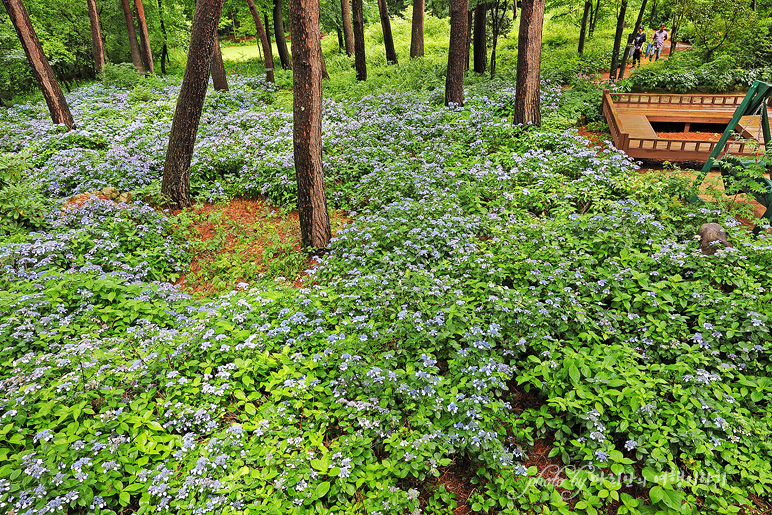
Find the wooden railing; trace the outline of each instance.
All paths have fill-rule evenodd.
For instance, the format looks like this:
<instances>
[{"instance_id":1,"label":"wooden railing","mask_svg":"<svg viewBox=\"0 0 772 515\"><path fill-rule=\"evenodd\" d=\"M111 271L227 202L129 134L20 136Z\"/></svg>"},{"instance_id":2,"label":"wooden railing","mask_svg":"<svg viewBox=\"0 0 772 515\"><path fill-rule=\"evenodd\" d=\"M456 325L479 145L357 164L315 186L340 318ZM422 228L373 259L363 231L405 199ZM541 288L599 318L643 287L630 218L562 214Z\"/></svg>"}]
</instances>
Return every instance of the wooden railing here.
<instances>
[{"instance_id":1,"label":"wooden railing","mask_svg":"<svg viewBox=\"0 0 772 515\"><path fill-rule=\"evenodd\" d=\"M692 153L711 153L715 148L718 142L712 141L643 138L633 137L628 139L628 145L625 151L632 149L663 151L685 152ZM730 141L725 144L721 154L729 153L734 154L752 154L756 152L755 146L748 145L744 142Z\"/></svg>"},{"instance_id":2,"label":"wooden railing","mask_svg":"<svg viewBox=\"0 0 772 515\"><path fill-rule=\"evenodd\" d=\"M602 108L605 118L610 121L609 126L614 144L618 149L626 151L628 140L629 142L629 134L621 130L618 120L619 118L610 95L609 90L604 90L603 95Z\"/></svg>"},{"instance_id":3,"label":"wooden railing","mask_svg":"<svg viewBox=\"0 0 772 515\"><path fill-rule=\"evenodd\" d=\"M738 95L687 94L663 94L641 93L610 93L612 101L618 103L622 103L644 105L662 105L667 106L702 105L706 106L736 108L742 103L744 96Z\"/></svg>"}]
</instances>

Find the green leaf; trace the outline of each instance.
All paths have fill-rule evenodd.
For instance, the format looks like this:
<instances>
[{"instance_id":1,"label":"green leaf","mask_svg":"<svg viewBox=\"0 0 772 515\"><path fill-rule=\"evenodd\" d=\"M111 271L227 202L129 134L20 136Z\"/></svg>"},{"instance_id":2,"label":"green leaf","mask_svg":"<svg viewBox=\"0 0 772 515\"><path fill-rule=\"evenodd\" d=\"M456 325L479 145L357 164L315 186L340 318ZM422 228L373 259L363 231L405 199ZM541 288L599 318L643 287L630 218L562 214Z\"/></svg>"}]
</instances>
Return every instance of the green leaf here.
<instances>
[{"instance_id":1,"label":"green leaf","mask_svg":"<svg viewBox=\"0 0 772 515\"><path fill-rule=\"evenodd\" d=\"M650 498L653 504L655 504L659 502L663 499L665 494L663 488L658 485L653 487L652 487L649 493Z\"/></svg>"},{"instance_id":2,"label":"green leaf","mask_svg":"<svg viewBox=\"0 0 772 515\"><path fill-rule=\"evenodd\" d=\"M581 377L578 368L573 364L571 364L569 368L569 376L570 376L573 383L579 383Z\"/></svg>"},{"instance_id":3,"label":"green leaf","mask_svg":"<svg viewBox=\"0 0 772 515\"><path fill-rule=\"evenodd\" d=\"M316 494L317 498L320 498L327 494L330 488L330 483L325 481L325 482L320 483L316 488Z\"/></svg>"}]
</instances>

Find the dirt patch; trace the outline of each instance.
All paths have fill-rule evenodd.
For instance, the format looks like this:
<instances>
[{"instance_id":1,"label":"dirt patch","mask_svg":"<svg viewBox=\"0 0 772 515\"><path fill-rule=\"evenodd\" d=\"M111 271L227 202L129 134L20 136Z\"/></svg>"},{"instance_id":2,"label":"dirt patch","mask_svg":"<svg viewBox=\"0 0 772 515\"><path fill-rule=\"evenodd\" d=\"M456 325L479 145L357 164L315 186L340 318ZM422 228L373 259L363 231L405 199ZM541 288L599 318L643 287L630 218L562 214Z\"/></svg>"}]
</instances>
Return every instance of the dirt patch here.
<instances>
[{"instance_id":1,"label":"dirt patch","mask_svg":"<svg viewBox=\"0 0 772 515\"><path fill-rule=\"evenodd\" d=\"M444 486L445 490L454 494L457 505L453 511L453 515L468 515L472 513L471 506L469 499L477 488L471 481L474 475L474 468L468 461L458 458L450 465L440 469L440 476L427 481L427 485L423 487L423 491L419 497L422 507L426 507L431 496L438 488Z\"/></svg>"},{"instance_id":2,"label":"dirt patch","mask_svg":"<svg viewBox=\"0 0 772 515\"><path fill-rule=\"evenodd\" d=\"M608 133L596 132L588 130L585 126L581 127L578 127L578 131L579 135L587 139L596 147L600 150L608 149L608 143L611 139L611 135Z\"/></svg>"}]
</instances>

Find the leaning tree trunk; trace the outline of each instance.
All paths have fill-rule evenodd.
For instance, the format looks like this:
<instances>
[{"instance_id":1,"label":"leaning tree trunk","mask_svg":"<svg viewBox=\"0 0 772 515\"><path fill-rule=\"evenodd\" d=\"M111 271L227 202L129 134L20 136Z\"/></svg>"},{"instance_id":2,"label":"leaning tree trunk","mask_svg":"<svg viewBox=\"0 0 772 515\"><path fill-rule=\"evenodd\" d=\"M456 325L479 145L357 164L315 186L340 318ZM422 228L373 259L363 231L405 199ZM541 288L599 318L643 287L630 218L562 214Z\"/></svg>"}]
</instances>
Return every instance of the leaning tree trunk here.
<instances>
[{"instance_id":1,"label":"leaning tree trunk","mask_svg":"<svg viewBox=\"0 0 772 515\"><path fill-rule=\"evenodd\" d=\"M589 35L591 38L594 34L596 27L600 10L600 6L601 0L597 0L595 7L592 14L591 19L589 30Z\"/></svg>"},{"instance_id":2,"label":"leaning tree trunk","mask_svg":"<svg viewBox=\"0 0 772 515\"><path fill-rule=\"evenodd\" d=\"M619 62L619 56L622 37L624 28L624 24L628 0L621 0L619 15L616 28L609 75L609 80L614 80L617 78L617 74Z\"/></svg>"},{"instance_id":3,"label":"leaning tree trunk","mask_svg":"<svg viewBox=\"0 0 772 515\"><path fill-rule=\"evenodd\" d=\"M363 10L363 0L352 0L353 35L354 35L356 79L360 81L367 81L367 76L365 50L364 33Z\"/></svg>"},{"instance_id":4,"label":"leaning tree trunk","mask_svg":"<svg viewBox=\"0 0 772 515\"><path fill-rule=\"evenodd\" d=\"M651 27L653 24L656 13L657 7L657 0L653 0L653 3L649 19L649 26Z\"/></svg>"},{"instance_id":5,"label":"leaning tree trunk","mask_svg":"<svg viewBox=\"0 0 772 515\"><path fill-rule=\"evenodd\" d=\"M384 41L387 64L398 64L392 33L388 10L386 0L378 0L378 5Z\"/></svg>"},{"instance_id":6,"label":"leaning tree trunk","mask_svg":"<svg viewBox=\"0 0 772 515\"><path fill-rule=\"evenodd\" d=\"M622 59L621 66L620 64L618 79L623 79L628 60L630 57L633 50L633 42L638 30L642 23L645 9L647 4L647 0L643 0L633 31L628 38L626 47Z\"/></svg>"},{"instance_id":7,"label":"leaning tree trunk","mask_svg":"<svg viewBox=\"0 0 772 515\"><path fill-rule=\"evenodd\" d=\"M341 0L341 13L343 29L344 42L346 53L349 56L353 55L355 51L354 44L354 36L352 22L351 8L349 0Z\"/></svg>"},{"instance_id":8,"label":"leaning tree trunk","mask_svg":"<svg viewBox=\"0 0 772 515\"><path fill-rule=\"evenodd\" d=\"M211 74L213 81L213 86L216 91L228 91L229 89L227 79L227 75L225 70L222 56L219 41L215 33L214 40L214 45L211 66Z\"/></svg>"},{"instance_id":9,"label":"leaning tree trunk","mask_svg":"<svg viewBox=\"0 0 772 515\"><path fill-rule=\"evenodd\" d=\"M142 0L135 0L135 4L137 11L137 17L139 29L139 37L141 45L141 54L146 72L152 74L154 73L154 68L152 52L150 45L148 30Z\"/></svg>"},{"instance_id":10,"label":"leaning tree trunk","mask_svg":"<svg viewBox=\"0 0 772 515\"><path fill-rule=\"evenodd\" d=\"M282 68L286 70L292 68L292 61L286 44L286 40L284 30L284 25L282 0L274 0L273 16L274 18L274 27L276 42Z\"/></svg>"},{"instance_id":11,"label":"leaning tree trunk","mask_svg":"<svg viewBox=\"0 0 772 515\"><path fill-rule=\"evenodd\" d=\"M479 2L474 11L474 36L473 40L474 62L474 72L480 74L485 73L487 60L487 41L486 24L487 4Z\"/></svg>"},{"instance_id":12,"label":"leaning tree trunk","mask_svg":"<svg viewBox=\"0 0 772 515\"><path fill-rule=\"evenodd\" d=\"M275 82L274 75L274 67L272 49L264 26L263 25L253 0L246 0L255 25L257 34L260 40L263 49L265 70L266 70L266 81L271 83Z\"/></svg>"},{"instance_id":13,"label":"leaning tree trunk","mask_svg":"<svg viewBox=\"0 0 772 515\"><path fill-rule=\"evenodd\" d=\"M126 23L132 62L137 70L143 71L142 61L135 28L131 6L128 0L121 0L121 4L124 12Z\"/></svg>"},{"instance_id":14,"label":"leaning tree trunk","mask_svg":"<svg viewBox=\"0 0 772 515\"><path fill-rule=\"evenodd\" d=\"M321 44L319 13L319 0L289 0L293 59L293 144L298 194L298 208L302 247L307 248L324 248L328 246L331 238L330 223L326 203L322 162L322 93Z\"/></svg>"},{"instance_id":15,"label":"leaning tree trunk","mask_svg":"<svg viewBox=\"0 0 772 515\"><path fill-rule=\"evenodd\" d=\"M97 75L101 73L105 63L103 44L102 41L100 24L95 0L87 0L88 11L92 36L92 42L94 62L94 70Z\"/></svg>"},{"instance_id":16,"label":"leaning tree trunk","mask_svg":"<svg viewBox=\"0 0 772 515\"><path fill-rule=\"evenodd\" d=\"M578 48L578 54L582 55L584 51L586 36L588 25L588 18L590 13L592 9L592 4L591 0L585 1L583 17L582 18Z\"/></svg>"},{"instance_id":17,"label":"leaning tree trunk","mask_svg":"<svg viewBox=\"0 0 772 515\"><path fill-rule=\"evenodd\" d=\"M167 33L164 21L163 9L162 0L158 0L158 7L160 26L163 38L163 41L161 53L161 73L166 75L166 63L168 60L168 52Z\"/></svg>"},{"instance_id":18,"label":"leaning tree trunk","mask_svg":"<svg viewBox=\"0 0 772 515\"><path fill-rule=\"evenodd\" d=\"M16 31L35 78L47 104L52 120L55 124L64 124L68 130L74 128L74 121L64 96L44 52L25 8L21 0L1 0Z\"/></svg>"},{"instance_id":19,"label":"leaning tree trunk","mask_svg":"<svg viewBox=\"0 0 772 515\"><path fill-rule=\"evenodd\" d=\"M537 126L541 125L540 106L540 73L542 32L545 4L545 0L523 0L520 13L515 101L514 124L526 124L530 123Z\"/></svg>"},{"instance_id":20,"label":"leaning tree trunk","mask_svg":"<svg viewBox=\"0 0 772 515\"><path fill-rule=\"evenodd\" d=\"M414 0L413 5L413 9L411 29L411 39L410 56L411 58L424 56L424 40L425 0Z\"/></svg>"},{"instance_id":21,"label":"leaning tree trunk","mask_svg":"<svg viewBox=\"0 0 772 515\"><path fill-rule=\"evenodd\" d=\"M456 104L460 106L464 104L463 91L463 82L465 67L465 46L468 52L469 45L467 25L468 17L468 0L450 0L450 37L446 78L445 105Z\"/></svg>"},{"instance_id":22,"label":"leaning tree trunk","mask_svg":"<svg viewBox=\"0 0 772 515\"><path fill-rule=\"evenodd\" d=\"M190 46L187 63L178 98L170 134L161 187L162 194L178 206L186 206L191 204L190 185L190 167L195 141L207 88L215 42L215 34L222 10L224 0L197 0L190 36Z\"/></svg>"}]
</instances>

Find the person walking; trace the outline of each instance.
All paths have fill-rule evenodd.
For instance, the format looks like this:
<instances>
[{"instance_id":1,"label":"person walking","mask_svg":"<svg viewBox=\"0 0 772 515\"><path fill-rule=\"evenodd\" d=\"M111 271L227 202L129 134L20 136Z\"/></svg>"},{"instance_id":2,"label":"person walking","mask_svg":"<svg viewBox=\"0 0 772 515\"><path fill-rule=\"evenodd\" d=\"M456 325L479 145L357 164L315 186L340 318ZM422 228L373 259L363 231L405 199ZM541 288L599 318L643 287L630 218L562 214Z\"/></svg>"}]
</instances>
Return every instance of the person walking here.
<instances>
[{"instance_id":1,"label":"person walking","mask_svg":"<svg viewBox=\"0 0 772 515\"><path fill-rule=\"evenodd\" d=\"M639 27L638 32L635 36L633 42L633 49L632 66L635 67L637 62L637 67L640 67L641 63L641 57L642 47L645 42L646 44L646 35L644 32L643 27Z\"/></svg>"},{"instance_id":2,"label":"person walking","mask_svg":"<svg viewBox=\"0 0 772 515\"><path fill-rule=\"evenodd\" d=\"M659 60L662 50L664 43L664 41L668 39L668 34L665 28L665 24L661 24L661 25L658 31L654 32L652 39L652 43L653 47L649 56L649 60L650 62L654 57L654 61Z\"/></svg>"}]
</instances>

